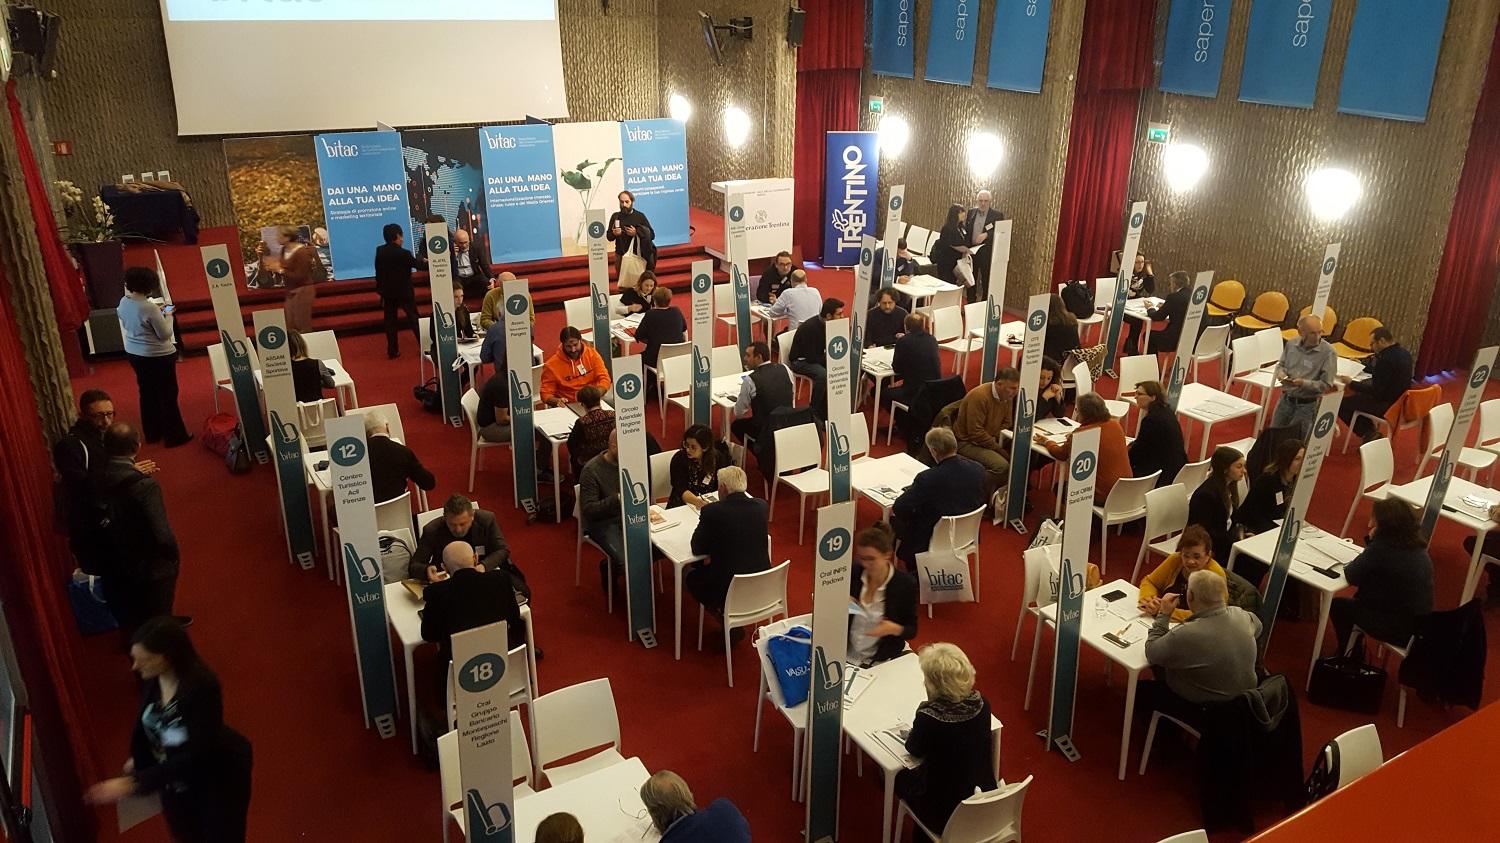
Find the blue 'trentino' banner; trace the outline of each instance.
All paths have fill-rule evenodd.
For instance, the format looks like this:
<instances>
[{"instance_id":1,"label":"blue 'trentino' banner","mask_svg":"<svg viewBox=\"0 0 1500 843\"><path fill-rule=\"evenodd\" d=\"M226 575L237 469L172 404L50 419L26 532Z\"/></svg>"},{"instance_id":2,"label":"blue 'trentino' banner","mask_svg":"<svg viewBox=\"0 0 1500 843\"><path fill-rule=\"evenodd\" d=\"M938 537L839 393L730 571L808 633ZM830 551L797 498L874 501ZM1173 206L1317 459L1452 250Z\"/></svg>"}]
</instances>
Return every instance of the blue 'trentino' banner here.
<instances>
[{"instance_id":1,"label":"blue 'trentino' banner","mask_svg":"<svg viewBox=\"0 0 1500 843\"><path fill-rule=\"evenodd\" d=\"M1425 122L1449 4L1448 0L1364 0L1356 8L1343 69L1338 112L1417 122Z\"/></svg>"},{"instance_id":2,"label":"blue 'trentino' banner","mask_svg":"<svg viewBox=\"0 0 1500 843\"><path fill-rule=\"evenodd\" d=\"M1252 6L1239 94L1240 101L1310 109L1313 105L1322 62L1332 0L1256 0Z\"/></svg>"},{"instance_id":3,"label":"blue 'trentino' banner","mask_svg":"<svg viewBox=\"0 0 1500 843\"><path fill-rule=\"evenodd\" d=\"M978 0L933 0L929 22L929 38L925 74L926 80L964 85L972 85L977 31Z\"/></svg>"},{"instance_id":4,"label":"blue 'trentino' banner","mask_svg":"<svg viewBox=\"0 0 1500 843\"><path fill-rule=\"evenodd\" d=\"M996 15L992 31L987 84L991 88L1040 93L1049 34L1052 0L997 0Z\"/></svg>"},{"instance_id":5,"label":"blue 'trentino' banner","mask_svg":"<svg viewBox=\"0 0 1500 843\"><path fill-rule=\"evenodd\" d=\"M687 164L685 124L669 118L628 120L621 123L621 145L624 162L624 189L634 194L636 206L649 217L655 235L653 243L658 247L688 243L690 238L687 184Z\"/></svg>"},{"instance_id":6,"label":"blue 'trentino' banner","mask_svg":"<svg viewBox=\"0 0 1500 843\"><path fill-rule=\"evenodd\" d=\"M1217 97L1224 53L1230 21L1232 0L1172 0L1163 55L1160 89L1167 92L1209 97Z\"/></svg>"},{"instance_id":7,"label":"blue 'trentino' banner","mask_svg":"<svg viewBox=\"0 0 1500 843\"><path fill-rule=\"evenodd\" d=\"M315 146L330 246L336 280L366 278L374 275L374 256L376 248L384 242L382 230L386 224L395 223L405 230L411 223L406 190L401 138L397 131L323 134L315 137Z\"/></svg>"},{"instance_id":8,"label":"blue 'trentino' banner","mask_svg":"<svg viewBox=\"0 0 1500 843\"><path fill-rule=\"evenodd\" d=\"M858 264L863 235L874 234L879 157L878 150L878 132L828 132L825 162L823 262L825 266L853 266Z\"/></svg>"},{"instance_id":9,"label":"blue 'trentino' banner","mask_svg":"<svg viewBox=\"0 0 1500 843\"><path fill-rule=\"evenodd\" d=\"M871 24L871 69L874 74L914 78L915 0L873 0Z\"/></svg>"},{"instance_id":10,"label":"blue 'trentino' banner","mask_svg":"<svg viewBox=\"0 0 1500 843\"><path fill-rule=\"evenodd\" d=\"M562 254L558 230L557 192L552 126L544 124L481 127L478 131L485 188L484 192L492 260L499 262L528 261L556 257Z\"/></svg>"}]
</instances>

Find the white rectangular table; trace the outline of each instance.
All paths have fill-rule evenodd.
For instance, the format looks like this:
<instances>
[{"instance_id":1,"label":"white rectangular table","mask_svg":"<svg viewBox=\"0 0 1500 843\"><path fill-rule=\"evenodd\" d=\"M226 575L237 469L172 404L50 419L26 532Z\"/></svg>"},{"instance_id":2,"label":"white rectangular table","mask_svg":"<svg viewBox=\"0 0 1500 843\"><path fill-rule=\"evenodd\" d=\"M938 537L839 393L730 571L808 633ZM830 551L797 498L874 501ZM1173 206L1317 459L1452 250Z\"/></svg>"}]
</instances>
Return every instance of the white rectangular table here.
<instances>
[{"instance_id":1,"label":"white rectangular table","mask_svg":"<svg viewBox=\"0 0 1500 843\"><path fill-rule=\"evenodd\" d=\"M1216 423L1256 414L1261 411L1261 406L1247 400L1197 382L1190 382L1182 385L1177 410L1180 416L1199 421L1204 428L1198 460L1206 458L1212 426Z\"/></svg>"},{"instance_id":2,"label":"white rectangular table","mask_svg":"<svg viewBox=\"0 0 1500 843\"><path fill-rule=\"evenodd\" d=\"M683 596L683 581L685 568L700 561L704 558L693 553L690 542L699 520L698 508L686 504L681 506L661 509L669 525L651 531L650 537L653 544L673 565L674 599L674 625L675 641L674 658L680 661Z\"/></svg>"},{"instance_id":3,"label":"white rectangular table","mask_svg":"<svg viewBox=\"0 0 1500 843\"><path fill-rule=\"evenodd\" d=\"M787 316L774 316L770 313L772 306L752 299L750 306L750 313L752 321L752 334L755 321L763 322L766 341L770 344L776 335L775 331L777 322L787 322Z\"/></svg>"},{"instance_id":4,"label":"white rectangular table","mask_svg":"<svg viewBox=\"0 0 1500 843\"><path fill-rule=\"evenodd\" d=\"M875 441L881 403L881 395L884 382L894 377L894 371L892 365L894 349L886 346L861 349L861 369L864 375L869 377L874 383L873 393L874 401L872 406L870 423L871 427L870 440Z\"/></svg>"},{"instance_id":5,"label":"white rectangular table","mask_svg":"<svg viewBox=\"0 0 1500 843\"><path fill-rule=\"evenodd\" d=\"M457 346L457 352L464 365L469 368L471 375L471 383L477 389L484 364L479 360L483 343L484 332L480 332L475 340L465 341L458 341ZM532 365L539 365L544 358L541 348L532 343ZM423 349L422 354L428 354L427 349Z\"/></svg>"},{"instance_id":6,"label":"white rectangular table","mask_svg":"<svg viewBox=\"0 0 1500 843\"><path fill-rule=\"evenodd\" d=\"M1147 338L1151 332L1152 320L1149 314L1150 309L1159 308L1164 300L1157 297L1146 297L1134 299L1128 299L1122 312L1122 317L1143 323L1143 328L1140 333L1135 354L1144 354L1147 346Z\"/></svg>"},{"instance_id":7,"label":"white rectangular table","mask_svg":"<svg viewBox=\"0 0 1500 843\"><path fill-rule=\"evenodd\" d=\"M333 377L337 403L341 413L358 406L356 393L353 379L338 359L331 358L320 361L329 369ZM263 390L263 372L257 367L252 371L258 388ZM345 398L346 391L349 397Z\"/></svg>"},{"instance_id":8,"label":"white rectangular table","mask_svg":"<svg viewBox=\"0 0 1500 843\"><path fill-rule=\"evenodd\" d=\"M1500 502L1500 490L1484 487L1454 475L1450 481L1439 515L1474 532L1475 542L1459 605L1469 602L1476 590L1483 567L1481 563L1485 535L1500 526L1488 517L1487 508L1473 507L1463 501L1464 497L1478 497L1493 503ZM1432 479L1430 475L1405 484L1388 486L1387 493L1419 507L1424 505L1430 490Z\"/></svg>"},{"instance_id":9,"label":"white rectangular table","mask_svg":"<svg viewBox=\"0 0 1500 843\"><path fill-rule=\"evenodd\" d=\"M551 463L553 476L555 513L558 522L562 520L561 500L562 476L560 472L560 448L566 443L578 417L568 406L547 408L533 411L533 423L535 431L549 442L551 450Z\"/></svg>"},{"instance_id":10,"label":"white rectangular table","mask_svg":"<svg viewBox=\"0 0 1500 843\"><path fill-rule=\"evenodd\" d=\"M922 301L939 293L964 289L959 286L942 280L936 276L926 275L916 275L906 282L898 282L893 285L894 289L913 300L913 312L921 305Z\"/></svg>"},{"instance_id":11,"label":"white rectangular table","mask_svg":"<svg viewBox=\"0 0 1500 843\"><path fill-rule=\"evenodd\" d=\"M881 507L884 519L889 522L891 506L912 483L917 475L929 467L902 451L884 457L856 460L851 465L851 488Z\"/></svg>"},{"instance_id":12,"label":"white rectangular table","mask_svg":"<svg viewBox=\"0 0 1500 843\"><path fill-rule=\"evenodd\" d=\"M741 390L742 380L748 376L747 371L712 377L710 385L711 402L721 409L723 417L723 440L729 443L731 435L730 430L734 415L733 411Z\"/></svg>"},{"instance_id":13,"label":"white rectangular table","mask_svg":"<svg viewBox=\"0 0 1500 843\"><path fill-rule=\"evenodd\" d=\"M519 843L529 843L535 839L536 828L542 820L554 813L567 811L577 819L589 843L638 843L660 840L638 792L650 775L639 758L631 757L577 778L517 798L514 803L513 840ZM513 719L512 728L518 727Z\"/></svg>"}]
</instances>

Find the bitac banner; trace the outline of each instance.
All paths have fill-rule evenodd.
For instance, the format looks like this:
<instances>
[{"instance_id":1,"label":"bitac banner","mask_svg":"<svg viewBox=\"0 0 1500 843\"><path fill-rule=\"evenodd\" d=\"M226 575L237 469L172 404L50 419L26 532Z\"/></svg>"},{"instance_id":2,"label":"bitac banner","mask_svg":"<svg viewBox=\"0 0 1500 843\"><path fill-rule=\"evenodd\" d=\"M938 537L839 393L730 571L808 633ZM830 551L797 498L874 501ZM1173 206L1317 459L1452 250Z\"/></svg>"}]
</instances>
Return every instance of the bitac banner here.
<instances>
[{"instance_id":1,"label":"bitac banner","mask_svg":"<svg viewBox=\"0 0 1500 843\"><path fill-rule=\"evenodd\" d=\"M510 749L510 702L501 682L508 668L508 623L501 621L452 635L452 657L454 712L458 742L459 779L462 792L468 840L490 843L512 843L514 832L512 825L514 813L513 770Z\"/></svg>"},{"instance_id":2,"label":"bitac banner","mask_svg":"<svg viewBox=\"0 0 1500 843\"><path fill-rule=\"evenodd\" d=\"M1017 394L1013 425L1014 435L1007 494L1006 519L1020 533L1029 476L1028 469L1037 397L1040 391L1039 385L1050 294L1042 293L1029 297L1026 314L1024 339L1021 353L1020 388Z\"/></svg>"},{"instance_id":3,"label":"bitac banner","mask_svg":"<svg viewBox=\"0 0 1500 843\"><path fill-rule=\"evenodd\" d=\"M1119 337L1134 259L1138 249L1147 208L1147 202L1137 202L1132 204L1127 222L1120 266L1116 281L1115 295L1109 316L1108 329L1106 333L1106 368L1113 369L1118 351Z\"/></svg>"},{"instance_id":4,"label":"bitac banner","mask_svg":"<svg viewBox=\"0 0 1500 843\"><path fill-rule=\"evenodd\" d=\"M1217 97L1225 47L1230 26L1232 0L1172 0L1164 46L1160 87L1161 91L1208 97Z\"/></svg>"},{"instance_id":5,"label":"bitac banner","mask_svg":"<svg viewBox=\"0 0 1500 843\"><path fill-rule=\"evenodd\" d=\"M1251 9L1239 95L1241 101L1309 109L1313 106L1322 63L1332 0L1254 0Z\"/></svg>"},{"instance_id":6,"label":"bitac banner","mask_svg":"<svg viewBox=\"0 0 1500 843\"><path fill-rule=\"evenodd\" d=\"M944 82L967 86L972 84L979 8L979 0L931 0L925 77L927 81Z\"/></svg>"},{"instance_id":7,"label":"bitac banner","mask_svg":"<svg viewBox=\"0 0 1500 843\"><path fill-rule=\"evenodd\" d=\"M993 380L998 364L998 353L1008 272L1008 265L1013 227L1013 220L1003 220L996 223L991 234L991 259L981 371L981 383Z\"/></svg>"},{"instance_id":8,"label":"bitac banner","mask_svg":"<svg viewBox=\"0 0 1500 843\"><path fill-rule=\"evenodd\" d=\"M714 309L713 266L712 259L692 262L691 309L691 331L693 375L690 400L692 424L712 425L711 363L713 355L715 319Z\"/></svg>"},{"instance_id":9,"label":"bitac banner","mask_svg":"<svg viewBox=\"0 0 1500 843\"><path fill-rule=\"evenodd\" d=\"M1052 0L997 0L989 54L988 87L1024 92L1040 93L1049 34Z\"/></svg>"},{"instance_id":10,"label":"bitac banner","mask_svg":"<svg viewBox=\"0 0 1500 843\"><path fill-rule=\"evenodd\" d=\"M490 257L497 262L530 261L560 256L562 252L558 230L558 198L552 126L545 123L481 127L478 131L485 189L484 199L488 214Z\"/></svg>"},{"instance_id":11,"label":"bitac banner","mask_svg":"<svg viewBox=\"0 0 1500 843\"><path fill-rule=\"evenodd\" d=\"M1366 0L1356 6L1343 68L1338 107L1338 112L1390 119L1425 122L1449 6L1448 0Z\"/></svg>"},{"instance_id":12,"label":"bitac banner","mask_svg":"<svg viewBox=\"0 0 1500 843\"><path fill-rule=\"evenodd\" d=\"M1460 455L1467 438L1476 410L1483 397L1497 354L1497 345L1479 349L1470 370L1471 374L1450 429L1448 438L1434 474L1424 508L1422 522L1424 536L1431 536L1440 510L1444 504L1454 468L1453 462ZM1462 597L1465 603L1472 595L1480 568L1471 569Z\"/></svg>"},{"instance_id":13,"label":"bitac banner","mask_svg":"<svg viewBox=\"0 0 1500 843\"><path fill-rule=\"evenodd\" d=\"M587 212L587 233L593 342L596 350L604 360L608 369L613 372L613 345L610 327L608 251L610 247L605 235L608 213L600 208Z\"/></svg>"},{"instance_id":14,"label":"bitac banner","mask_svg":"<svg viewBox=\"0 0 1500 843\"><path fill-rule=\"evenodd\" d=\"M864 343L864 323L867 313L866 307L871 295L871 278L876 240L868 234L861 237L860 263L856 266L853 302L849 309L851 315L850 326L851 356L850 369L852 394L858 397L862 370L862 358Z\"/></svg>"},{"instance_id":15,"label":"bitac banner","mask_svg":"<svg viewBox=\"0 0 1500 843\"><path fill-rule=\"evenodd\" d=\"M207 279L220 339L228 368L243 440L250 452L259 463L266 463L270 459L254 371L259 368L255 350L246 340L238 295L231 269L227 247L222 244L200 247L200 254Z\"/></svg>"},{"instance_id":16,"label":"bitac banner","mask_svg":"<svg viewBox=\"0 0 1500 843\"><path fill-rule=\"evenodd\" d=\"M1315 315L1323 319L1338 263L1341 249L1341 243L1328 244L1325 250L1325 254L1320 266L1320 270L1313 303L1310 308L1309 315Z\"/></svg>"},{"instance_id":17,"label":"bitac banner","mask_svg":"<svg viewBox=\"0 0 1500 843\"><path fill-rule=\"evenodd\" d=\"M874 230L879 165L878 132L827 132L824 189L825 226L823 245L824 266L847 267L857 265L861 238Z\"/></svg>"},{"instance_id":18,"label":"bitac banner","mask_svg":"<svg viewBox=\"0 0 1500 843\"><path fill-rule=\"evenodd\" d=\"M404 229L411 224L406 188L401 136L393 131L325 134L316 136L314 142L335 280L372 277L374 273L375 248L383 244L383 227L394 223Z\"/></svg>"},{"instance_id":19,"label":"bitac banner","mask_svg":"<svg viewBox=\"0 0 1500 843\"><path fill-rule=\"evenodd\" d=\"M838 503L850 500L851 488L850 464L851 460L849 433L851 429L852 397L850 321L847 317L826 322L826 385L825 389L828 466L830 481L831 503Z\"/></svg>"},{"instance_id":20,"label":"bitac banner","mask_svg":"<svg viewBox=\"0 0 1500 843\"><path fill-rule=\"evenodd\" d=\"M1053 689L1048 728L1048 748L1057 747L1070 761L1077 760L1078 754L1071 740L1074 712L1081 632L1083 602L1097 472L1100 431L1096 428L1075 432L1072 437L1071 452L1067 465L1066 504L1060 567L1060 585L1057 600L1057 622L1053 677ZM1017 441L1017 450L1027 446Z\"/></svg>"},{"instance_id":21,"label":"bitac banner","mask_svg":"<svg viewBox=\"0 0 1500 843\"><path fill-rule=\"evenodd\" d=\"M648 487L650 477L647 450L644 385L641 358L637 355L616 360L615 392L621 508L625 558L629 633L648 648L656 647L652 575L653 561L648 510L651 497Z\"/></svg>"},{"instance_id":22,"label":"bitac banner","mask_svg":"<svg viewBox=\"0 0 1500 843\"><path fill-rule=\"evenodd\" d=\"M534 444L534 404L539 398L533 392L529 282L523 278L503 282L503 321L507 366L506 373L494 372L496 377L508 377L511 418L512 460L516 504L528 513L535 512L537 493Z\"/></svg>"},{"instance_id":23,"label":"bitac banner","mask_svg":"<svg viewBox=\"0 0 1500 843\"><path fill-rule=\"evenodd\" d=\"M449 256L450 248L447 225L443 222L432 222L425 225L425 245L429 260L429 287L433 320L433 338L436 349L435 369L439 384L443 417L454 427L463 427L461 400L462 380L455 367L458 363L456 316L454 312L452 269Z\"/></svg>"},{"instance_id":24,"label":"bitac banner","mask_svg":"<svg viewBox=\"0 0 1500 843\"><path fill-rule=\"evenodd\" d=\"M870 25L871 43L871 69L874 74L914 78L915 0L872 0Z\"/></svg>"},{"instance_id":25,"label":"bitac banner","mask_svg":"<svg viewBox=\"0 0 1500 843\"><path fill-rule=\"evenodd\" d=\"M307 481L302 454L303 450L284 312L273 308L253 312L257 344L261 353L263 387L270 426L284 530L291 560L307 571L315 564L315 541L307 495Z\"/></svg>"},{"instance_id":26,"label":"bitac banner","mask_svg":"<svg viewBox=\"0 0 1500 843\"><path fill-rule=\"evenodd\" d=\"M1339 390L1321 396L1294 489L1281 524L1260 611L1262 629L1259 644L1262 653L1268 644L1298 539L1305 522L1321 466L1332 442L1338 408L1343 394Z\"/></svg>"},{"instance_id":27,"label":"bitac banner","mask_svg":"<svg viewBox=\"0 0 1500 843\"><path fill-rule=\"evenodd\" d=\"M896 282L895 268L902 228L902 219L904 204L904 183L890 187L886 204L886 220L883 232L883 257L880 269L881 288L890 287Z\"/></svg>"},{"instance_id":28,"label":"bitac banner","mask_svg":"<svg viewBox=\"0 0 1500 843\"><path fill-rule=\"evenodd\" d=\"M1182 388L1187 376L1191 359L1194 352L1214 273L1210 270L1198 272L1189 294L1189 304L1183 324L1167 387L1167 403L1171 408L1176 409ZM1133 388L1134 384L1121 384L1122 389Z\"/></svg>"},{"instance_id":29,"label":"bitac banner","mask_svg":"<svg viewBox=\"0 0 1500 843\"><path fill-rule=\"evenodd\" d=\"M655 245L659 247L686 243L690 240L687 182L686 124L669 118L628 120L621 123L621 144L624 167L624 188L633 194L637 208L646 214L652 225Z\"/></svg>"},{"instance_id":30,"label":"bitac banner","mask_svg":"<svg viewBox=\"0 0 1500 843\"><path fill-rule=\"evenodd\" d=\"M804 840L822 843L834 841L837 831L842 721L850 601L849 583L856 502L834 503L818 510L814 580L812 640L812 672L808 701L804 782L809 783Z\"/></svg>"},{"instance_id":31,"label":"bitac banner","mask_svg":"<svg viewBox=\"0 0 1500 843\"><path fill-rule=\"evenodd\" d=\"M325 430L329 446L331 480L338 522L351 624L367 729L373 722L381 738L394 737L397 706L384 596L372 483L362 415L326 419Z\"/></svg>"}]
</instances>

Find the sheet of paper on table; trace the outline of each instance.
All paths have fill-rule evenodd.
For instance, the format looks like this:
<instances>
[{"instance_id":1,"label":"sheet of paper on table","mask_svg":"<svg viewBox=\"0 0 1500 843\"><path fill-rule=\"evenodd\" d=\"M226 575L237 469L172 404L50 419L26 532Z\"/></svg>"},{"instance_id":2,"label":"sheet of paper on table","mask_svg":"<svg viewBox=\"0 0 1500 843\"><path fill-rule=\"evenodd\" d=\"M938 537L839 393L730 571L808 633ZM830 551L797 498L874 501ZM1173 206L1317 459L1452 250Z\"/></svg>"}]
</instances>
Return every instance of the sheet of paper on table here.
<instances>
[{"instance_id":1,"label":"sheet of paper on table","mask_svg":"<svg viewBox=\"0 0 1500 843\"><path fill-rule=\"evenodd\" d=\"M659 532L668 529L674 525L673 521L667 517L662 507L658 505L652 505L648 510L649 527L651 532Z\"/></svg>"},{"instance_id":2,"label":"sheet of paper on table","mask_svg":"<svg viewBox=\"0 0 1500 843\"><path fill-rule=\"evenodd\" d=\"M1129 621L1140 619L1144 620L1137 602L1127 597L1108 603L1108 613L1122 620Z\"/></svg>"},{"instance_id":3,"label":"sheet of paper on table","mask_svg":"<svg viewBox=\"0 0 1500 843\"><path fill-rule=\"evenodd\" d=\"M854 703L874 681L874 677L867 672L855 667L845 665L846 676L844 686L844 703L846 707Z\"/></svg>"},{"instance_id":4,"label":"sheet of paper on table","mask_svg":"<svg viewBox=\"0 0 1500 843\"><path fill-rule=\"evenodd\" d=\"M1200 416L1222 419L1239 412L1241 409L1215 399L1209 399L1198 404L1191 409Z\"/></svg>"},{"instance_id":5,"label":"sheet of paper on table","mask_svg":"<svg viewBox=\"0 0 1500 843\"><path fill-rule=\"evenodd\" d=\"M885 729L873 730L869 734L878 744L909 769L917 767L920 762L906 753L905 748L905 741L910 732L911 725L902 721Z\"/></svg>"}]
</instances>

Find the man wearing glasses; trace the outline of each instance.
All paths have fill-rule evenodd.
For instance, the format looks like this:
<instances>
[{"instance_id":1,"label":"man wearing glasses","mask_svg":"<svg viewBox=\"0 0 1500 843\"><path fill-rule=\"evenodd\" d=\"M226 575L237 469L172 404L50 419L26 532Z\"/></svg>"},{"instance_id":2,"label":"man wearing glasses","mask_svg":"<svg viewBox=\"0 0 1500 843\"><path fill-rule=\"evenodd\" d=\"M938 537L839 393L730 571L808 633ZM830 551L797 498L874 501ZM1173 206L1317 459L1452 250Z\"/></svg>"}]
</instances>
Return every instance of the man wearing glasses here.
<instances>
[{"instance_id":1,"label":"man wearing glasses","mask_svg":"<svg viewBox=\"0 0 1500 843\"><path fill-rule=\"evenodd\" d=\"M103 434L115 420L116 415L111 397L102 389L88 389L79 398L79 419L53 447L53 462L60 480L71 548L80 566L88 573L97 573L94 562L102 535L102 523L106 518L105 508L98 492L98 483L108 459L104 453ZM151 475L158 470L153 460L139 460L134 464L141 473Z\"/></svg>"}]
</instances>

